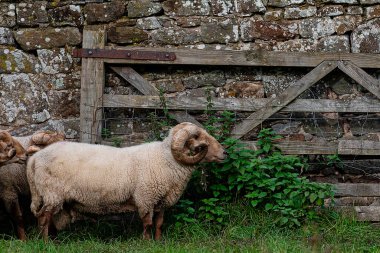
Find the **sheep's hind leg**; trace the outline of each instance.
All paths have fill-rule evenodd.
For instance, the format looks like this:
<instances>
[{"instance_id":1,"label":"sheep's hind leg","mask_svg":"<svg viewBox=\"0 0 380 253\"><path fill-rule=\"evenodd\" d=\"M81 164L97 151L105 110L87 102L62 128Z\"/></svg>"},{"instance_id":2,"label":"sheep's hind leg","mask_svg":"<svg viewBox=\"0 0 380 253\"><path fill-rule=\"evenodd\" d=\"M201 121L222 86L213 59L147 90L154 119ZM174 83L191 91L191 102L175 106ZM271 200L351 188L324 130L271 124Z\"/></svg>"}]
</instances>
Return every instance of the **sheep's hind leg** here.
<instances>
[{"instance_id":1,"label":"sheep's hind leg","mask_svg":"<svg viewBox=\"0 0 380 253\"><path fill-rule=\"evenodd\" d=\"M152 223L153 215L153 211L152 211L150 212L149 212L144 216L141 218L143 223L143 239L150 240L151 238L151 229L153 222Z\"/></svg>"},{"instance_id":2,"label":"sheep's hind leg","mask_svg":"<svg viewBox=\"0 0 380 253\"><path fill-rule=\"evenodd\" d=\"M6 203L6 208L8 212L11 216L13 221L16 225L17 231L17 235L20 240L25 241L26 241L27 237L26 236L24 221L22 212L18 199L16 199L10 203Z\"/></svg>"},{"instance_id":3,"label":"sheep's hind leg","mask_svg":"<svg viewBox=\"0 0 380 253\"><path fill-rule=\"evenodd\" d=\"M159 213L158 211L155 217L155 240L160 240L162 235L162 229L161 229L163 224L164 218L164 209L160 209Z\"/></svg>"},{"instance_id":4,"label":"sheep's hind leg","mask_svg":"<svg viewBox=\"0 0 380 253\"><path fill-rule=\"evenodd\" d=\"M53 210L47 210L46 206L43 210L40 211L38 218L38 225L40 230L40 234L41 234L45 242L47 242L49 238L49 228L51 228L52 224L52 222Z\"/></svg>"}]
</instances>

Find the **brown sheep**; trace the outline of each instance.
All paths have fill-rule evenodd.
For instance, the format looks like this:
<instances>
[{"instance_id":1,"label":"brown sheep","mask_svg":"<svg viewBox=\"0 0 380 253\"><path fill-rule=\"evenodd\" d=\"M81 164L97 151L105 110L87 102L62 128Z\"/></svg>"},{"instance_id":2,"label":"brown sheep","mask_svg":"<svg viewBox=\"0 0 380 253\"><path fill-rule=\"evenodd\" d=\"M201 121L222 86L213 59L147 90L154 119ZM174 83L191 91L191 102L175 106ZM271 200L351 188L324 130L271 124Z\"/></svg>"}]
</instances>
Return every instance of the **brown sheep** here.
<instances>
[{"instance_id":1,"label":"brown sheep","mask_svg":"<svg viewBox=\"0 0 380 253\"><path fill-rule=\"evenodd\" d=\"M0 146L2 147L0 155L1 159L0 166L0 198L3 202L7 213L11 216L16 228L18 237L21 240L26 240L26 237L23 214L20 202L20 198L23 197L30 200L30 192L26 174L26 154L30 155L41 149L44 146L51 144L51 143L64 140L64 136L62 134L42 132L26 137L13 137L7 132L0 132ZM13 157L8 155L9 152L13 153ZM19 139L23 142L19 143L18 139Z\"/></svg>"}]
</instances>

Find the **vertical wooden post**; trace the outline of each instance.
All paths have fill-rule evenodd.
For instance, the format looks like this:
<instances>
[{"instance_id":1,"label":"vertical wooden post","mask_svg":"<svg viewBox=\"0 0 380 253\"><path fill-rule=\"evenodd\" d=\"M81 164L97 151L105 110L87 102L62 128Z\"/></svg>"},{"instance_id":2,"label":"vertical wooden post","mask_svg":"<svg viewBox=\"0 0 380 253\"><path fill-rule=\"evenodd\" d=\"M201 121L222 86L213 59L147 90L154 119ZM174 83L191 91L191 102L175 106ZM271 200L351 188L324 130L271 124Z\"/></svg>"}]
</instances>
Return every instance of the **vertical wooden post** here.
<instances>
[{"instance_id":1,"label":"vertical wooden post","mask_svg":"<svg viewBox=\"0 0 380 253\"><path fill-rule=\"evenodd\" d=\"M83 58L82 61L81 84L80 121L80 141L87 143L99 143L101 138L102 114L102 98L104 90L105 70L103 58ZM90 31L92 30L84 30L83 35L83 48L93 49L98 48L104 48L106 43L106 34L104 30Z\"/></svg>"}]
</instances>

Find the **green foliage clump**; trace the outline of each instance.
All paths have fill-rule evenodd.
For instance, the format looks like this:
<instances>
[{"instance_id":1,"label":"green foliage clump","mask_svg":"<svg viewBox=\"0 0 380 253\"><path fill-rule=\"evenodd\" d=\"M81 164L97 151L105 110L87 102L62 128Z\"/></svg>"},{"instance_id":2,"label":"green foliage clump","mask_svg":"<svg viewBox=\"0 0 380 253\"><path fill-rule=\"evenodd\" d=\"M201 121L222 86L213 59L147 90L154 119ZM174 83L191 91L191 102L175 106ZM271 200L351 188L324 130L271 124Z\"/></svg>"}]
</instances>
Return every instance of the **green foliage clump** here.
<instances>
[{"instance_id":1,"label":"green foliage clump","mask_svg":"<svg viewBox=\"0 0 380 253\"><path fill-rule=\"evenodd\" d=\"M218 226L224 226L228 223L229 213L226 206L237 202L248 205L252 208L256 208L278 214L277 224L290 227L299 226L306 219L318 219L316 208L324 205L324 199L333 197L332 190L329 185L314 183L304 177L300 177L298 171L302 171L307 165L300 157L284 155L273 145L273 141L279 138L271 129L262 129L258 135L257 150L248 149L244 144L237 140L228 137L235 122L235 114L227 111L219 113L211 112L213 105L210 90L206 89L207 101L205 115L207 120L204 124L206 130L225 146L228 156L224 163L218 163L201 165L199 170L195 172L184 197L178 203L174 217L178 224L206 221L211 222ZM155 139L162 139L162 133L160 129L170 126L173 122L168 110L167 103L162 90L160 90L160 101L164 116L164 120L160 121L155 113L150 115L154 127L153 131Z\"/></svg>"},{"instance_id":2,"label":"green foliage clump","mask_svg":"<svg viewBox=\"0 0 380 253\"><path fill-rule=\"evenodd\" d=\"M228 203L241 202L248 204L252 207L262 209L268 212L274 212L279 214L277 224L290 227L295 226L300 226L305 219L318 219L317 207L323 207L325 198L333 198L333 192L330 185L311 182L304 177L300 177L298 172L304 169L308 164L302 159L295 156L284 155L273 145L273 141L279 137L270 129L262 129L258 135L257 150L248 149L245 145L236 139L224 138L224 134L216 136L227 148L228 157L223 164L206 164L202 170L207 171L206 183L207 191L200 202L195 200L201 196L196 194L186 200L187 208L191 200L196 208L196 218L213 222L221 226L227 222L228 213L224 208ZM207 128L222 133L229 132L228 127L231 127L231 113L223 113L220 119L214 119L213 123L219 124L214 128ZM196 184L201 181L202 173L198 173L191 183ZM181 222L183 213L181 213L175 217ZM195 217L194 212L186 214ZM182 209L186 213L190 209Z\"/></svg>"}]
</instances>

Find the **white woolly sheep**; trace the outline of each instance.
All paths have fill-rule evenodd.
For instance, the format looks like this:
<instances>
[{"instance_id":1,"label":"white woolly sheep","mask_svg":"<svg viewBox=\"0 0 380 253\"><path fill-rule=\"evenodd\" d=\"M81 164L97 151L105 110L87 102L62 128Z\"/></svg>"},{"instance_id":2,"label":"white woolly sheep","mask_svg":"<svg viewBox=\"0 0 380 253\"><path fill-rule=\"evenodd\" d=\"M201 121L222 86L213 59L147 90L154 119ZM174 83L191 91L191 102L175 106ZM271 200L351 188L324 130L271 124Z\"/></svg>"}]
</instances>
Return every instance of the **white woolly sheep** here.
<instances>
[{"instance_id":1,"label":"white woolly sheep","mask_svg":"<svg viewBox=\"0 0 380 253\"><path fill-rule=\"evenodd\" d=\"M0 164L0 200L2 200L7 213L9 214L15 224L17 231L18 238L21 240L26 240L23 213L21 208L20 197L23 197L30 200L30 192L26 174L26 155L27 153L31 154L37 151L43 147L57 141L61 141L64 140L64 135L55 133L41 132L25 137L12 137L7 131L2 131L0 134L0 143L9 143L6 145L0 145L1 146L8 147L0 151L0 156L5 157L9 160L1 159ZM8 151L14 149L15 151L12 157L7 155Z\"/></svg>"},{"instance_id":2,"label":"white woolly sheep","mask_svg":"<svg viewBox=\"0 0 380 253\"><path fill-rule=\"evenodd\" d=\"M167 138L160 142L145 143L137 146L122 148L91 144L62 142L53 144L37 153L30 158L27 168L27 175L32 197L31 211L37 216L42 235L47 240L52 217L59 216L64 204L71 206L73 210L82 213L102 214L109 213L120 213L130 211L137 211L143 223L143 238L150 239L150 230L153 224L153 216L156 212L155 223L155 239L161 239L161 227L163 223L164 210L172 206L177 202L184 190L198 162L222 162L225 158L226 154L220 143L203 129L191 123L184 122L171 129Z\"/></svg>"}]
</instances>

